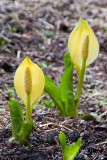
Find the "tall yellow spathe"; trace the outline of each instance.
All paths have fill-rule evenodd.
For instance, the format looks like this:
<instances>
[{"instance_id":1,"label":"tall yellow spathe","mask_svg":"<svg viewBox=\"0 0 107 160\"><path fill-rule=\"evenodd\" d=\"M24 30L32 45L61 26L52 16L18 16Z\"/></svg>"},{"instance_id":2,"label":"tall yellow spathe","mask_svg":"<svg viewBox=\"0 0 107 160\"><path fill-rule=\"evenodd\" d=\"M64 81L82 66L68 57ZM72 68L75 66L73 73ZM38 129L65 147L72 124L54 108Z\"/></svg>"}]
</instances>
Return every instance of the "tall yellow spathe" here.
<instances>
[{"instance_id":1,"label":"tall yellow spathe","mask_svg":"<svg viewBox=\"0 0 107 160\"><path fill-rule=\"evenodd\" d=\"M27 94L31 95L30 96L30 113L32 113L32 110L33 106L38 100L42 94L44 89L44 86L45 82L44 75L41 69L35 64L27 57L26 57L20 65L16 71L14 78L14 85L17 92L17 93L23 102L26 107L27 105Z\"/></svg>"},{"instance_id":2,"label":"tall yellow spathe","mask_svg":"<svg viewBox=\"0 0 107 160\"><path fill-rule=\"evenodd\" d=\"M88 34L89 37L89 45L88 56L86 62L86 67L90 65L96 58L98 56L99 50L99 44L97 39L93 31L89 25L88 22L85 21L81 18L80 18L76 26L71 33L68 40L68 46L70 53L71 59L73 63L79 71L80 69L81 71L82 65L82 60L83 62L82 53L82 47L85 39Z\"/></svg>"}]
</instances>

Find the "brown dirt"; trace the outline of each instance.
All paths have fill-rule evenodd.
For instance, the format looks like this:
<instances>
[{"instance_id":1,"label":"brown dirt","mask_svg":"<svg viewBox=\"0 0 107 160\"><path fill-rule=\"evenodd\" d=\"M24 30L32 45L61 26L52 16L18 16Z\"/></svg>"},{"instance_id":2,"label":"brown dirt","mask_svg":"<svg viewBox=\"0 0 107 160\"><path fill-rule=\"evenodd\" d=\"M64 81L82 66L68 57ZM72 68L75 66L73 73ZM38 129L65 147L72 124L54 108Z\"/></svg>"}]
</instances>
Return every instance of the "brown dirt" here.
<instances>
[{"instance_id":1,"label":"brown dirt","mask_svg":"<svg viewBox=\"0 0 107 160\"><path fill-rule=\"evenodd\" d=\"M107 116L106 112L107 100L107 23L107 7L106 9L107 4L106 0L99 1L87 0L60 0L56 1L40 0L34 1L22 0L16 0L13 4L12 0L5 1L1 0L0 3L0 71L0 141L0 155L2 160L7 159L24 159L49 160L47 159L62 160L62 155L58 137L58 132L63 131L67 136L67 143L69 144L76 141L81 135L82 139L82 146L75 160L106 160L107 156ZM85 113L93 112L102 117L102 122L97 122L94 120L74 120L68 117L62 117L59 113L55 105L53 109L48 108L45 102L51 99L44 94L35 107L32 114L32 119L36 121L36 125L29 139L31 150L26 143L23 147L14 141L11 145L8 141L11 136L11 126L10 115L8 105L8 101L12 96L17 98L22 105L25 111L23 104L11 87L14 87L13 82L15 71L18 66L27 55L31 60L39 65L41 61L47 67L43 69L44 73L53 79L58 86L61 78L59 77L64 73L63 56L68 51L67 44L68 36L77 22L80 16L81 17L89 22L95 33L100 44L100 52L98 57L95 62L86 69L83 91L79 108L79 117ZM74 69L74 88L76 88L77 80L77 71Z\"/></svg>"}]
</instances>

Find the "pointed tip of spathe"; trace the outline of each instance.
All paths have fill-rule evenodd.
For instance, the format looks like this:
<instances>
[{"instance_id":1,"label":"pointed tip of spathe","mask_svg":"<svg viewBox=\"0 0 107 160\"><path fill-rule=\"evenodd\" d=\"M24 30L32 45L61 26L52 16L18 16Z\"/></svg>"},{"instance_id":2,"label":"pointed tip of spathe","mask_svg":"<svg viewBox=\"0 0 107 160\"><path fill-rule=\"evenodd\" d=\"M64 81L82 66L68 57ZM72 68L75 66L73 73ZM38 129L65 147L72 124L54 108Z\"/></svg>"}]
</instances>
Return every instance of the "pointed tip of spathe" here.
<instances>
[{"instance_id":1,"label":"pointed tip of spathe","mask_svg":"<svg viewBox=\"0 0 107 160\"><path fill-rule=\"evenodd\" d=\"M88 23L88 22L84 20L80 17L78 22L78 26L81 27L85 27Z\"/></svg>"},{"instance_id":2,"label":"pointed tip of spathe","mask_svg":"<svg viewBox=\"0 0 107 160\"><path fill-rule=\"evenodd\" d=\"M25 59L28 60L30 59L27 55Z\"/></svg>"},{"instance_id":3,"label":"pointed tip of spathe","mask_svg":"<svg viewBox=\"0 0 107 160\"><path fill-rule=\"evenodd\" d=\"M80 23L84 21L80 16L79 21Z\"/></svg>"},{"instance_id":4,"label":"pointed tip of spathe","mask_svg":"<svg viewBox=\"0 0 107 160\"><path fill-rule=\"evenodd\" d=\"M79 20L80 21L84 20L80 17Z\"/></svg>"},{"instance_id":5,"label":"pointed tip of spathe","mask_svg":"<svg viewBox=\"0 0 107 160\"><path fill-rule=\"evenodd\" d=\"M30 62L31 61L29 57L27 55L26 58L24 60L28 62Z\"/></svg>"},{"instance_id":6,"label":"pointed tip of spathe","mask_svg":"<svg viewBox=\"0 0 107 160\"><path fill-rule=\"evenodd\" d=\"M84 20L80 17L78 23L79 26L82 26L84 24Z\"/></svg>"},{"instance_id":7,"label":"pointed tip of spathe","mask_svg":"<svg viewBox=\"0 0 107 160\"><path fill-rule=\"evenodd\" d=\"M87 22L85 20L80 17L79 20L79 22Z\"/></svg>"}]
</instances>

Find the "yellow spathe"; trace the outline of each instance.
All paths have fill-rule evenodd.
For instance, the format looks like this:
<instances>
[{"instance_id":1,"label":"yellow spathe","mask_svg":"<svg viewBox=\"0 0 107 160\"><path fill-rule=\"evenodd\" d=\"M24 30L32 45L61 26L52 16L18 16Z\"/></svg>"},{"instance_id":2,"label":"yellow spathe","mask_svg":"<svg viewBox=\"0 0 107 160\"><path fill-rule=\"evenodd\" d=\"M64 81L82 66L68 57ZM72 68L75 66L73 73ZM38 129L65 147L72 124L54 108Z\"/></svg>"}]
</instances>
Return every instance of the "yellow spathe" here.
<instances>
[{"instance_id":1,"label":"yellow spathe","mask_svg":"<svg viewBox=\"0 0 107 160\"><path fill-rule=\"evenodd\" d=\"M82 66L82 59L83 61L82 54L82 47L84 40L88 34L89 38L89 44L88 57L86 61L86 67L90 65L96 58L98 56L99 50L99 44L97 39L93 31L89 25L88 22L85 21L81 18L80 18L76 26L71 33L68 40L68 46L70 53L71 59L73 63L77 68L79 70L81 70Z\"/></svg>"},{"instance_id":2,"label":"yellow spathe","mask_svg":"<svg viewBox=\"0 0 107 160\"><path fill-rule=\"evenodd\" d=\"M23 102L26 107L27 103L27 94L25 90L25 74L26 68L29 68L30 69L31 79L32 81L31 86L32 84L31 89L32 87L30 94L30 110L32 114L32 110L33 106L38 100L42 94L44 89L45 80L44 75L41 69L35 64L27 57L26 57L20 65L16 71L14 78L14 85L17 92L17 93Z\"/></svg>"}]
</instances>

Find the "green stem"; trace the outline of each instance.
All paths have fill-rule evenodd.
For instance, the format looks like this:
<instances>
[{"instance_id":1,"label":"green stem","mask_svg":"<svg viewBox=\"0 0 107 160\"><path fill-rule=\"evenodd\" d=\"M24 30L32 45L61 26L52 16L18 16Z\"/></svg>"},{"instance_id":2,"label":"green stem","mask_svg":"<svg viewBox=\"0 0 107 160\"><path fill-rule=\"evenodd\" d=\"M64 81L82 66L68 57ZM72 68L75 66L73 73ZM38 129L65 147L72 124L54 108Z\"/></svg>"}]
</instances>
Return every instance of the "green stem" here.
<instances>
[{"instance_id":1,"label":"green stem","mask_svg":"<svg viewBox=\"0 0 107 160\"><path fill-rule=\"evenodd\" d=\"M84 77L85 72L86 60L83 59L82 64L82 68L78 74L78 81L77 90L75 98L75 105L76 113L75 118L79 117L78 116L78 108L80 100L83 83Z\"/></svg>"},{"instance_id":2,"label":"green stem","mask_svg":"<svg viewBox=\"0 0 107 160\"><path fill-rule=\"evenodd\" d=\"M30 93L27 93L27 99L26 112L26 119L28 122L29 124L31 119L30 108Z\"/></svg>"}]
</instances>

